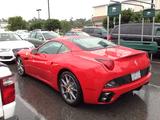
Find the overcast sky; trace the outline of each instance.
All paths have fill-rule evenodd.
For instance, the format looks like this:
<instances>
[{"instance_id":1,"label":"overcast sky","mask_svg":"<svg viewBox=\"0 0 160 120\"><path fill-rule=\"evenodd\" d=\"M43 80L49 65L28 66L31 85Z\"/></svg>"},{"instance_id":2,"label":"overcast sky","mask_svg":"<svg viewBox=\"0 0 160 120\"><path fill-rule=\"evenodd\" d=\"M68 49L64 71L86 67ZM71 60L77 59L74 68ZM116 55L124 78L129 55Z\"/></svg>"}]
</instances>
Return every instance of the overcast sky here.
<instances>
[{"instance_id":1,"label":"overcast sky","mask_svg":"<svg viewBox=\"0 0 160 120\"><path fill-rule=\"evenodd\" d=\"M79 18L90 18L92 15L92 7L96 5L99 5L107 3L108 0L50 0L50 4L51 18L64 19L70 19L72 16L74 19ZM25 19L28 20L38 16L36 10L37 9L42 9L41 14L41 18L43 19L47 19L48 14L47 11L47 0L0 0L0 18L7 18L13 16L21 16Z\"/></svg>"},{"instance_id":2,"label":"overcast sky","mask_svg":"<svg viewBox=\"0 0 160 120\"><path fill-rule=\"evenodd\" d=\"M109 0L50 0L50 4L51 18L61 19L70 19L72 16L74 19L79 18L91 18L92 14L93 14L92 9L93 6L100 5L108 3ZM28 20L38 16L37 13L36 9L42 9L41 13L41 17L42 19L46 19L48 18L47 5L47 0L0 0L0 19L3 18L7 18L13 16L21 16L25 19ZM123 0L118 0L121 1Z\"/></svg>"}]
</instances>

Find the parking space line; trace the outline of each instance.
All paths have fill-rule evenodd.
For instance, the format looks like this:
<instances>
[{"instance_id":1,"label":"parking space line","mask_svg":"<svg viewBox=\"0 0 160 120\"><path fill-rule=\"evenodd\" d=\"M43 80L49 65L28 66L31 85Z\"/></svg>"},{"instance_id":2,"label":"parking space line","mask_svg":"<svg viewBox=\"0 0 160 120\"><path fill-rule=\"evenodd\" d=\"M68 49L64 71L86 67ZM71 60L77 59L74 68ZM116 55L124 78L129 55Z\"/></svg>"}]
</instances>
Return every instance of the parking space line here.
<instances>
[{"instance_id":1,"label":"parking space line","mask_svg":"<svg viewBox=\"0 0 160 120\"><path fill-rule=\"evenodd\" d=\"M160 86L156 85L150 83L149 85L153 87L158 88L160 89Z\"/></svg>"},{"instance_id":2,"label":"parking space line","mask_svg":"<svg viewBox=\"0 0 160 120\"><path fill-rule=\"evenodd\" d=\"M44 116L38 113L35 108L34 108L24 100L21 96L17 95L16 94L16 98L22 102L26 108L30 110L34 115L35 113L35 117L36 115L39 119L40 117L40 120L46 120Z\"/></svg>"}]
</instances>

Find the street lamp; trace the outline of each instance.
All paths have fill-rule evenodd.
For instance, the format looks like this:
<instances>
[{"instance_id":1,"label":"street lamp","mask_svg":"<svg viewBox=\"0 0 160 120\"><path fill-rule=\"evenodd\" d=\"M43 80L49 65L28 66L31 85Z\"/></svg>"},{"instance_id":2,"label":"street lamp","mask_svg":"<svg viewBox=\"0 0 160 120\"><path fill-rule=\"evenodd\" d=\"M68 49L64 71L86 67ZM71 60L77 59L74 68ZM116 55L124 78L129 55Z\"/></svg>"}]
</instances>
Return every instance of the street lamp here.
<instances>
[{"instance_id":1,"label":"street lamp","mask_svg":"<svg viewBox=\"0 0 160 120\"><path fill-rule=\"evenodd\" d=\"M50 19L50 2L51 1L47 0L48 2L48 19Z\"/></svg>"},{"instance_id":2,"label":"street lamp","mask_svg":"<svg viewBox=\"0 0 160 120\"><path fill-rule=\"evenodd\" d=\"M38 19L40 19L40 11L43 9L39 9L35 10L38 12Z\"/></svg>"}]
</instances>

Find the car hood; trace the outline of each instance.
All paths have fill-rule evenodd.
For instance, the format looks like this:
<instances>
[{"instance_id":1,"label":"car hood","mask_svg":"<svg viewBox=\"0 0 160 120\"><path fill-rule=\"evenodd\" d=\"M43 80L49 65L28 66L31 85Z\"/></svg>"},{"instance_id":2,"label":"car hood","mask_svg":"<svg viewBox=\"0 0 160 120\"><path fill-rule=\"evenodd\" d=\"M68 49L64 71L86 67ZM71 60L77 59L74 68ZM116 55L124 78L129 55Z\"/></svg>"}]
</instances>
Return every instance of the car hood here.
<instances>
[{"instance_id":1,"label":"car hood","mask_svg":"<svg viewBox=\"0 0 160 120\"><path fill-rule=\"evenodd\" d=\"M11 49L18 48L32 48L35 46L33 44L26 41L0 41L0 48L7 48Z\"/></svg>"},{"instance_id":2,"label":"car hood","mask_svg":"<svg viewBox=\"0 0 160 120\"><path fill-rule=\"evenodd\" d=\"M87 59L91 59L89 60L97 58L102 58L107 59L105 58L112 60L116 60L124 58L128 58L133 56L145 54L145 52L137 50L132 49L130 48L119 46L112 46L114 47L109 47L105 49L96 50L92 51L81 51L74 53L80 57L86 58Z\"/></svg>"}]
</instances>

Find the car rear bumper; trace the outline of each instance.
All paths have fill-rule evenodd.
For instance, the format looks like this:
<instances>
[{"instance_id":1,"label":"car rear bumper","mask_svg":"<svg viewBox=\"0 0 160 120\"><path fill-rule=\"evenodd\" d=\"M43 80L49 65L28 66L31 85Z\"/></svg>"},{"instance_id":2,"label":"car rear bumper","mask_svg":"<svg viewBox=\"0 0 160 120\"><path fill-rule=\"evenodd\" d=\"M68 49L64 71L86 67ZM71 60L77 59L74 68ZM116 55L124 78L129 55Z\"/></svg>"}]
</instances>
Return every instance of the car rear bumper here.
<instances>
[{"instance_id":1,"label":"car rear bumper","mask_svg":"<svg viewBox=\"0 0 160 120\"><path fill-rule=\"evenodd\" d=\"M15 108L16 104L16 102L13 102L9 104L3 106L4 115L4 119L8 119L14 117Z\"/></svg>"},{"instance_id":2,"label":"car rear bumper","mask_svg":"<svg viewBox=\"0 0 160 120\"><path fill-rule=\"evenodd\" d=\"M149 83L151 77L151 73L149 72L146 76L142 77L142 78L128 84L123 85L119 87L112 88L106 89L107 88L103 88L100 90L95 90L87 89L86 92L89 97L85 96L84 98L84 102L86 103L93 104L110 104L117 100L121 95L126 93L130 91L132 91L148 83ZM113 94L109 97L111 97L109 101L105 101L105 102L100 101L100 96L101 98L102 93L111 93Z\"/></svg>"}]
</instances>

